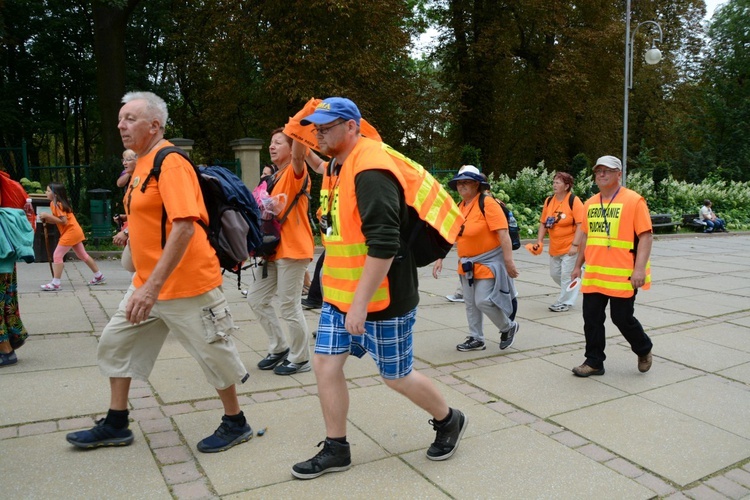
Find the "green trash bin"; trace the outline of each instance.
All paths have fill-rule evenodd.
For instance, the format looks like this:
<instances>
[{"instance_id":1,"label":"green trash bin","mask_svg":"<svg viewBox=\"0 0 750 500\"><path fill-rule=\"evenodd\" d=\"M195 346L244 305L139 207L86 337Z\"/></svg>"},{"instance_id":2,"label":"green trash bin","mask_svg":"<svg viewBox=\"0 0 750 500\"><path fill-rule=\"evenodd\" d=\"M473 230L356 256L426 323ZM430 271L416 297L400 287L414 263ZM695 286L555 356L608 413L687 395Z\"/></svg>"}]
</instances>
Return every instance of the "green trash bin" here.
<instances>
[{"instance_id":1,"label":"green trash bin","mask_svg":"<svg viewBox=\"0 0 750 500\"><path fill-rule=\"evenodd\" d=\"M112 235L111 200L108 198L112 190L102 189L92 189L88 191L90 203L90 210L92 226L92 237L97 245L99 239L104 238L110 239Z\"/></svg>"}]
</instances>

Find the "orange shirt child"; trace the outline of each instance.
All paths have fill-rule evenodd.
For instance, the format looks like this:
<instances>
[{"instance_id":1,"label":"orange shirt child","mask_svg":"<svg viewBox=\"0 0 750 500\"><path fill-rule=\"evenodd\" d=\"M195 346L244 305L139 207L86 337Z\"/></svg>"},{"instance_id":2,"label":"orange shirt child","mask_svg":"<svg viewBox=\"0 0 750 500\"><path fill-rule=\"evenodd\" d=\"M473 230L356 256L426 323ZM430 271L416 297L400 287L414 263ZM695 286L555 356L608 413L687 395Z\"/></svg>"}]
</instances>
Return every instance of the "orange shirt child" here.
<instances>
[{"instance_id":1,"label":"orange shirt child","mask_svg":"<svg viewBox=\"0 0 750 500\"><path fill-rule=\"evenodd\" d=\"M64 211L61 205L53 202L50 205L52 215L59 218L65 217L67 220L65 224L60 223L56 224L59 230L60 236L58 244L63 246L67 246L71 247L85 240L84 233L73 212Z\"/></svg>"}]
</instances>

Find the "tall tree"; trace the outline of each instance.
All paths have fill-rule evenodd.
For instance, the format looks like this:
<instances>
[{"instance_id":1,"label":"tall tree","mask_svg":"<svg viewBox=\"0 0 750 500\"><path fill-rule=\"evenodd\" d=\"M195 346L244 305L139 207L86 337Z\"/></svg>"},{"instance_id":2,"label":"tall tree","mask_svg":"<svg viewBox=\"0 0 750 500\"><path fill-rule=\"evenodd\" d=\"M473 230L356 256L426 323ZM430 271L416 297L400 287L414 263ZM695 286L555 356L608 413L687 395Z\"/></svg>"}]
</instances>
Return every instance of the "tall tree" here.
<instances>
[{"instance_id":1,"label":"tall tree","mask_svg":"<svg viewBox=\"0 0 750 500\"><path fill-rule=\"evenodd\" d=\"M566 168L577 153L592 155L619 152L622 135L622 107L625 16L623 2L602 2L598 0L568 0L556 2L537 0L488 2L484 0L436 0L431 3L433 17L442 28L438 56L443 63L445 82L457 98L451 105L454 151L465 145L481 148L484 166L492 171L511 172L542 160L551 168ZM701 0L657 0L649 3L639 2L633 12L633 25L650 18L667 24L667 40L662 48L675 56L664 60L658 70L645 73L641 57L634 62L639 81L638 95L634 93L631 111L634 122L632 141L636 147L644 137L654 141L661 132L666 98L683 77L677 65L683 54L669 51L683 48L684 20L696 11L690 8ZM646 39L643 32L637 40L641 45Z\"/></svg>"},{"instance_id":2,"label":"tall tree","mask_svg":"<svg viewBox=\"0 0 750 500\"><path fill-rule=\"evenodd\" d=\"M722 172L723 177L738 180L750 180L750 49L750 32L747 27L750 17L750 0L731 0L716 11L709 29L710 43L709 54L705 66L707 117L714 127L706 145L708 155L714 166Z\"/></svg>"},{"instance_id":3,"label":"tall tree","mask_svg":"<svg viewBox=\"0 0 750 500\"><path fill-rule=\"evenodd\" d=\"M94 53L96 57L96 79L103 151L105 157L119 154L122 150L122 143L117 130L117 116L125 89L125 71L126 63L125 42L127 21L140 0L92 0L91 6L94 31Z\"/></svg>"}]
</instances>

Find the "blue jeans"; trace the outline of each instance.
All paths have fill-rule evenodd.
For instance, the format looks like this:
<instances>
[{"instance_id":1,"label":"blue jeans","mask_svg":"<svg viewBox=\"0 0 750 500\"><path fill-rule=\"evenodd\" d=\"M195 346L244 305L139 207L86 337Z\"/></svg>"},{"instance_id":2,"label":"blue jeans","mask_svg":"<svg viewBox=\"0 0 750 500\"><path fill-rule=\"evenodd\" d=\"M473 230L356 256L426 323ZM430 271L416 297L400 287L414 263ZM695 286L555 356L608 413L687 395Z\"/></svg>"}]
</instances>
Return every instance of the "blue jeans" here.
<instances>
[{"instance_id":1,"label":"blue jeans","mask_svg":"<svg viewBox=\"0 0 750 500\"><path fill-rule=\"evenodd\" d=\"M706 232L712 232L716 230L720 231L726 228L726 225L724 220L720 218L716 218L715 220L706 220L707 228Z\"/></svg>"}]
</instances>

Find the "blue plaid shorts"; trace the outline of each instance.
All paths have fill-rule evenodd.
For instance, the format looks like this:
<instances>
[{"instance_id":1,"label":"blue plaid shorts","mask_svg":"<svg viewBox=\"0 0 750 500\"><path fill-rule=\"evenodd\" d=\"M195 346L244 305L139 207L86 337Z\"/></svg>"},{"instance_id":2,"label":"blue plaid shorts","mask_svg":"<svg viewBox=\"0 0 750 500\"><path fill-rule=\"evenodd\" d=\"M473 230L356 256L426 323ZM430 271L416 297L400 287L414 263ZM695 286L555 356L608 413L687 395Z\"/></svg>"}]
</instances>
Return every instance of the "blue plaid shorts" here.
<instances>
[{"instance_id":1,"label":"blue plaid shorts","mask_svg":"<svg viewBox=\"0 0 750 500\"><path fill-rule=\"evenodd\" d=\"M335 309L329 303L323 303L316 337L315 354L334 355L349 353L360 359L368 352L378 366L381 376L386 379L398 379L406 376L413 370L413 351L412 332L416 317L416 307L404 315L385 320L365 322L365 335L350 335L345 328L345 315Z\"/></svg>"}]
</instances>

